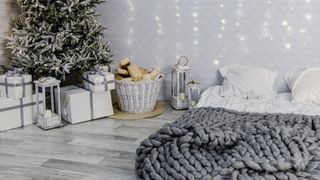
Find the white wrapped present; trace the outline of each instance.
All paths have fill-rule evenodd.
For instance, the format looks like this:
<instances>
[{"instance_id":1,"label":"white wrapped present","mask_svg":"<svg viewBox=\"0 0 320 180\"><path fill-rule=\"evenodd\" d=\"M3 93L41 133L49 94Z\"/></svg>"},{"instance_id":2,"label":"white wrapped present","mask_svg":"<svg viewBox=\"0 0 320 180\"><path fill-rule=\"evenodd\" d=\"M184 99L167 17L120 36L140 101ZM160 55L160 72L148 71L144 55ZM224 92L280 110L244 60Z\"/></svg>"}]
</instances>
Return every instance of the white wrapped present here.
<instances>
[{"instance_id":1,"label":"white wrapped present","mask_svg":"<svg viewBox=\"0 0 320 180\"><path fill-rule=\"evenodd\" d=\"M115 64L109 64L111 65L101 66L100 65L100 69L104 70L102 71L111 72L112 73L115 69Z\"/></svg>"},{"instance_id":2,"label":"white wrapped present","mask_svg":"<svg viewBox=\"0 0 320 180\"><path fill-rule=\"evenodd\" d=\"M108 91L115 89L115 87L114 74L107 72L103 70L98 70L100 71L88 71L83 73L83 83L85 88L93 92L97 92Z\"/></svg>"},{"instance_id":3,"label":"white wrapped present","mask_svg":"<svg viewBox=\"0 0 320 180\"><path fill-rule=\"evenodd\" d=\"M22 74L21 72L17 71L10 71L4 75L0 75L0 97L4 97L18 99L24 97L28 97L32 96L32 76L28 74Z\"/></svg>"},{"instance_id":4,"label":"white wrapped present","mask_svg":"<svg viewBox=\"0 0 320 180\"><path fill-rule=\"evenodd\" d=\"M101 68L100 66L101 70L105 71L106 72L111 72L111 66L101 66Z\"/></svg>"},{"instance_id":5,"label":"white wrapped present","mask_svg":"<svg viewBox=\"0 0 320 180\"><path fill-rule=\"evenodd\" d=\"M36 123L36 115L37 111L36 102L36 95L33 95L33 96L21 98L20 99L6 98L0 98L0 131L3 131L21 127L35 123ZM42 104L42 99L38 102ZM42 106L41 104L40 109Z\"/></svg>"},{"instance_id":6,"label":"white wrapped present","mask_svg":"<svg viewBox=\"0 0 320 180\"><path fill-rule=\"evenodd\" d=\"M66 121L72 124L88 121L105 117L113 115L113 110L110 91L105 91L94 93L90 91L80 87L71 85L73 86L67 86L61 88L61 100L62 118Z\"/></svg>"}]
</instances>

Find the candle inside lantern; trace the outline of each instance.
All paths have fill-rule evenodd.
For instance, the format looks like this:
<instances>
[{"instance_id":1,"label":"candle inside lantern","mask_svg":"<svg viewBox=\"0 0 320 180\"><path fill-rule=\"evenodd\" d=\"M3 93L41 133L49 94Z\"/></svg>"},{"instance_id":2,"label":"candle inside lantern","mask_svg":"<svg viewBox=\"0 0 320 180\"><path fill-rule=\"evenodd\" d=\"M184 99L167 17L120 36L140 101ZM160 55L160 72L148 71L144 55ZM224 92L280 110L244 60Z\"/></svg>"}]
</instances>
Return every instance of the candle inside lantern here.
<instances>
[{"instance_id":1,"label":"candle inside lantern","mask_svg":"<svg viewBox=\"0 0 320 180\"><path fill-rule=\"evenodd\" d=\"M51 118L52 117L52 113L51 110L46 110L44 116L46 118Z\"/></svg>"},{"instance_id":2,"label":"candle inside lantern","mask_svg":"<svg viewBox=\"0 0 320 180\"><path fill-rule=\"evenodd\" d=\"M179 93L179 99L184 100L186 99L186 97L185 93Z\"/></svg>"}]
</instances>

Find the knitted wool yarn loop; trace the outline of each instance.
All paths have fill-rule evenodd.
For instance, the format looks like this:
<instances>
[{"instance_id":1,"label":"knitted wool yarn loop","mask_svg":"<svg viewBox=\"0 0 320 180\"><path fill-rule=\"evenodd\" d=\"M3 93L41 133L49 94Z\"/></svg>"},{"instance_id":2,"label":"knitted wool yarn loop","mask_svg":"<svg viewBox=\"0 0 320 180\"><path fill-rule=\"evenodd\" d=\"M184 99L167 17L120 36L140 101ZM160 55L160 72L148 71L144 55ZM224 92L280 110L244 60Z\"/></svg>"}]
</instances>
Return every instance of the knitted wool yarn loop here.
<instances>
[{"instance_id":1,"label":"knitted wool yarn loop","mask_svg":"<svg viewBox=\"0 0 320 180\"><path fill-rule=\"evenodd\" d=\"M187 112L175 122L171 124L167 124L147 139L143 141L137 150L136 167L136 171L139 176L145 179L152 180L194 180L199 179L204 180L227 179L241 180L260 179L320 179L320 116L314 116L287 114L267 114L239 112L220 108L208 108L202 108L194 109Z\"/></svg>"}]
</instances>

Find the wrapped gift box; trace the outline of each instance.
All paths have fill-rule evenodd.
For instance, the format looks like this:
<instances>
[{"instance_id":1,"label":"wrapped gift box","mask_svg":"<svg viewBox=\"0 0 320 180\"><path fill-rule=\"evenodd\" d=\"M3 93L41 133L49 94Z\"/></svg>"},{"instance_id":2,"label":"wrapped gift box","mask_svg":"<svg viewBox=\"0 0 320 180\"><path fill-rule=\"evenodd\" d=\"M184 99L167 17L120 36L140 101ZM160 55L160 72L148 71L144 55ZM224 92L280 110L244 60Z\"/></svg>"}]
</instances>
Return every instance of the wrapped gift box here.
<instances>
[{"instance_id":1,"label":"wrapped gift box","mask_svg":"<svg viewBox=\"0 0 320 180\"><path fill-rule=\"evenodd\" d=\"M109 64L111 65L101 66L99 67L104 71L112 73L115 69L115 67L116 69L115 64Z\"/></svg>"},{"instance_id":2,"label":"wrapped gift box","mask_svg":"<svg viewBox=\"0 0 320 180\"><path fill-rule=\"evenodd\" d=\"M33 95L33 96L21 98L20 99L6 98L0 98L0 131L3 131L21 127L35 123L36 123L36 115L37 111L36 106L36 95ZM39 103L41 104L42 103L42 99L40 99ZM43 105L39 106L41 108L42 106Z\"/></svg>"},{"instance_id":3,"label":"wrapped gift box","mask_svg":"<svg viewBox=\"0 0 320 180\"><path fill-rule=\"evenodd\" d=\"M12 98L17 99L25 97L29 97L32 96L32 76L28 74L12 74L6 73L8 74L0 75L0 97Z\"/></svg>"},{"instance_id":4,"label":"wrapped gift box","mask_svg":"<svg viewBox=\"0 0 320 180\"><path fill-rule=\"evenodd\" d=\"M72 124L88 121L109 116L113 114L113 110L112 105L110 91L105 91L94 93L90 91L80 87L76 86L67 86L62 88L61 89L61 100L62 118L66 121Z\"/></svg>"},{"instance_id":5,"label":"wrapped gift box","mask_svg":"<svg viewBox=\"0 0 320 180\"><path fill-rule=\"evenodd\" d=\"M100 69L106 72L111 72L111 66L103 66L99 68L102 68Z\"/></svg>"},{"instance_id":6,"label":"wrapped gift box","mask_svg":"<svg viewBox=\"0 0 320 180\"><path fill-rule=\"evenodd\" d=\"M95 92L109 91L115 89L114 74L108 72L101 70L103 71L98 71L96 72L92 71L88 71L83 73L83 83L85 88L91 91L97 93Z\"/></svg>"}]
</instances>

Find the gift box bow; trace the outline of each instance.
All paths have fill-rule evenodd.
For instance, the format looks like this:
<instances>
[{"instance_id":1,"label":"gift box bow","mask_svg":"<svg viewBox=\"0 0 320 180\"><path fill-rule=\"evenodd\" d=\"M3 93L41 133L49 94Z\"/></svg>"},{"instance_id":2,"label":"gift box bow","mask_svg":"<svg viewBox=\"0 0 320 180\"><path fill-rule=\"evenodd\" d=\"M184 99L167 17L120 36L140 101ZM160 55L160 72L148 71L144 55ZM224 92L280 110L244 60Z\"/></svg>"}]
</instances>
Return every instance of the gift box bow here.
<instances>
[{"instance_id":1,"label":"gift box bow","mask_svg":"<svg viewBox=\"0 0 320 180\"><path fill-rule=\"evenodd\" d=\"M23 73L24 75L25 73L25 71L21 68L14 68L13 70L9 70L6 74L7 77L21 77Z\"/></svg>"}]
</instances>

